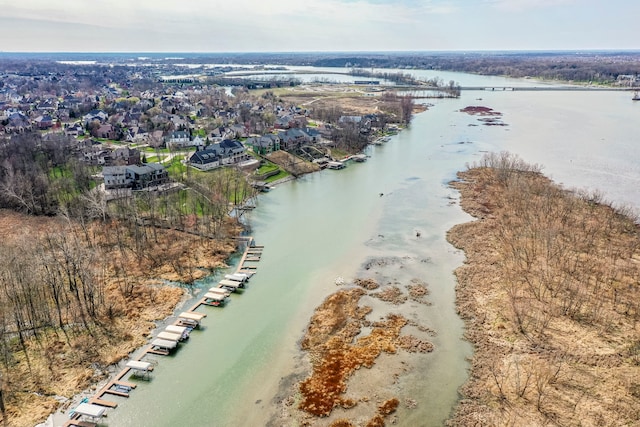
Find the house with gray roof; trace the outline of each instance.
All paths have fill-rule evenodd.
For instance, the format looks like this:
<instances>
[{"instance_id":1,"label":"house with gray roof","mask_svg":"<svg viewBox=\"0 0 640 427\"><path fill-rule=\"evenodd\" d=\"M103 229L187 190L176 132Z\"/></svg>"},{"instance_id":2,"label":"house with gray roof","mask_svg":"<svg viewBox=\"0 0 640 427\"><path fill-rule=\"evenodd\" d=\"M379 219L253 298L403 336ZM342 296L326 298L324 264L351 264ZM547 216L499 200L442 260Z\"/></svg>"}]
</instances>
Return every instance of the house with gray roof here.
<instances>
[{"instance_id":1,"label":"house with gray roof","mask_svg":"<svg viewBox=\"0 0 640 427\"><path fill-rule=\"evenodd\" d=\"M189 159L190 164L195 167L202 170L209 170L226 165L232 165L249 159L251 157L246 153L246 149L240 141L226 139L221 142L209 145L203 150L196 151Z\"/></svg>"},{"instance_id":2,"label":"house with gray roof","mask_svg":"<svg viewBox=\"0 0 640 427\"><path fill-rule=\"evenodd\" d=\"M144 165L136 166L137 165L126 166L126 177L130 180L132 189L135 190L140 190L151 187L155 187L169 182L169 177L165 167L158 163L149 163Z\"/></svg>"},{"instance_id":3,"label":"house with gray roof","mask_svg":"<svg viewBox=\"0 0 640 427\"><path fill-rule=\"evenodd\" d=\"M261 136L248 138L248 139L244 141L245 145L251 146L253 151L259 154L264 155L280 150L281 139L278 135L272 134L268 134Z\"/></svg>"},{"instance_id":4,"label":"house with gray roof","mask_svg":"<svg viewBox=\"0 0 640 427\"><path fill-rule=\"evenodd\" d=\"M131 187L131 183L126 171L127 167L125 166L104 166L102 172L104 180L105 189L110 189L127 188Z\"/></svg>"},{"instance_id":5,"label":"house with gray roof","mask_svg":"<svg viewBox=\"0 0 640 427\"><path fill-rule=\"evenodd\" d=\"M191 145L190 134L186 131L173 131L165 137L165 144L169 147L183 147Z\"/></svg>"}]
</instances>

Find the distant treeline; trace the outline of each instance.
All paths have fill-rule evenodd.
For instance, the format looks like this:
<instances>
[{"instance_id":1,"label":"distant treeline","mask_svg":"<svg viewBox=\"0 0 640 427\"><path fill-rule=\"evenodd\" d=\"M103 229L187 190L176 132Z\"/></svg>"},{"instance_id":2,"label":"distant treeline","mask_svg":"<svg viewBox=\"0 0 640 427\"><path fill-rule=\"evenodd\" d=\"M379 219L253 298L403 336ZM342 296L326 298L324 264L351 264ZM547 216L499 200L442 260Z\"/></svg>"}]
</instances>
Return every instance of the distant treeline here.
<instances>
[{"instance_id":1,"label":"distant treeline","mask_svg":"<svg viewBox=\"0 0 640 427\"><path fill-rule=\"evenodd\" d=\"M444 70L489 75L500 75L512 77L537 77L547 79L607 83L616 81L620 75L640 76L640 52L608 53L592 53L588 52L576 53L460 53L438 54L418 54L403 56L386 55L382 56L343 56L320 58L310 64L317 67L406 68Z\"/></svg>"}]
</instances>

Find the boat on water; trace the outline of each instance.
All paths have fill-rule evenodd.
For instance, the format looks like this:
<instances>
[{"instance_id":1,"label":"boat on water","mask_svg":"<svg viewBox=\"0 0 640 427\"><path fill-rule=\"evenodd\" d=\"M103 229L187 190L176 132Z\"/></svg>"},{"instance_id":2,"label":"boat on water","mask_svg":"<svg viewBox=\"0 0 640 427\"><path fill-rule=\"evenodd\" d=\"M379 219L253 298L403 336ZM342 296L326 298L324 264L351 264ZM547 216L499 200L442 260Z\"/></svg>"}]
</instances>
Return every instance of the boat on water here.
<instances>
[{"instance_id":1,"label":"boat on water","mask_svg":"<svg viewBox=\"0 0 640 427\"><path fill-rule=\"evenodd\" d=\"M367 160L367 156L364 154L358 154L351 156L351 158L354 162L364 162Z\"/></svg>"},{"instance_id":2,"label":"boat on water","mask_svg":"<svg viewBox=\"0 0 640 427\"><path fill-rule=\"evenodd\" d=\"M637 90L636 92L635 90L634 95L632 98L633 101L640 101L640 94Z\"/></svg>"}]
</instances>

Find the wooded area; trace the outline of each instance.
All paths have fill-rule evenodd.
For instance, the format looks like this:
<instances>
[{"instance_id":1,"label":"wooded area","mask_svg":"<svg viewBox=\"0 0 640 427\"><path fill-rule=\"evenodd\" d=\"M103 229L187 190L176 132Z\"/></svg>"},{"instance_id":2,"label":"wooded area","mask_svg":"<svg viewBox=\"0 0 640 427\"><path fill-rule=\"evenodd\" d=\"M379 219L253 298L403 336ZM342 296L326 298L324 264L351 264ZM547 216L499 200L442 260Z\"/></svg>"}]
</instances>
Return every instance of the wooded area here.
<instances>
[{"instance_id":1,"label":"wooded area","mask_svg":"<svg viewBox=\"0 0 640 427\"><path fill-rule=\"evenodd\" d=\"M540 174L540 166L528 164L507 153L489 155L473 168L460 174L461 181L453 184L462 192L462 207L479 220L456 226L449 232L449 241L466 252L467 262L455 272L459 282L457 293L458 311L468 325L466 335L475 347L470 380L463 388L464 396L451 425L634 425L639 422L640 366L640 289L638 285L640 250L638 218L629 210L611 208L599 194L570 192L556 185Z\"/></svg>"},{"instance_id":2,"label":"wooded area","mask_svg":"<svg viewBox=\"0 0 640 427\"><path fill-rule=\"evenodd\" d=\"M0 148L0 232L4 236L0 249L0 346L0 380L3 384L0 406L12 425L34 425L59 405L54 396L70 397L106 373L105 368L141 345L156 320L169 316L185 291L181 286L160 286L160 279L188 284L221 266L237 246L236 237L242 230L237 220L229 216L230 207L244 202L255 194L243 175L235 169L223 169L206 174L181 169L174 176L177 186L171 191L143 191L110 195L111 201L97 183L94 168L80 163L73 155L74 141L61 135L44 140L38 133L25 133L4 141Z\"/></svg>"}]
</instances>

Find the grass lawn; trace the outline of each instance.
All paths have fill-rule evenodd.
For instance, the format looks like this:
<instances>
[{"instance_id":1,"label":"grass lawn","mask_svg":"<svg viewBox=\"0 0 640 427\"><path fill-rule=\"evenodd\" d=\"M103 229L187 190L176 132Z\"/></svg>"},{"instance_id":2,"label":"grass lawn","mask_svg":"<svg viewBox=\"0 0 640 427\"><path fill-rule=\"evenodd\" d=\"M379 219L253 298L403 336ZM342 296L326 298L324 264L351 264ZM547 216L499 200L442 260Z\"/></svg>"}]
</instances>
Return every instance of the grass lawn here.
<instances>
[{"instance_id":1,"label":"grass lawn","mask_svg":"<svg viewBox=\"0 0 640 427\"><path fill-rule=\"evenodd\" d=\"M266 183L270 183L281 179L286 177L290 175L289 173L281 169L280 173L279 173L276 175L269 177L266 181Z\"/></svg>"}]
</instances>

